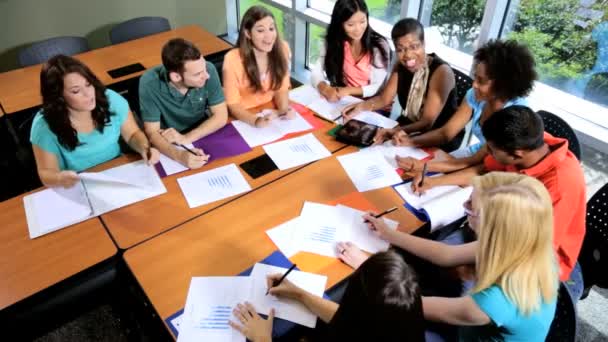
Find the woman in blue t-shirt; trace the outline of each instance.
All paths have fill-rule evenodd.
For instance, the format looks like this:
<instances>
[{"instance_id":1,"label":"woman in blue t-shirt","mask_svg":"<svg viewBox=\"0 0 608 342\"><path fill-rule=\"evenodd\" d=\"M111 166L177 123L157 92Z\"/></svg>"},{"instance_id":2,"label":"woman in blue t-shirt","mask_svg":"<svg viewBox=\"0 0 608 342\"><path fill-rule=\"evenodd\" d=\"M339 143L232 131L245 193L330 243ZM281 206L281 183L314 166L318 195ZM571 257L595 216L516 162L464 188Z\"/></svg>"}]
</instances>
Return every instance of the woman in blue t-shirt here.
<instances>
[{"instance_id":1,"label":"woman in blue t-shirt","mask_svg":"<svg viewBox=\"0 0 608 342\"><path fill-rule=\"evenodd\" d=\"M424 265L425 269L418 269L421 277L421 291L429 296L423 297L423 309L426 320L459 326L462 340L489 340L522 341L544 341L554 317L559 280L557 262L553 247L553 212L551 199L544 185L535 178L515 173L493 172L474 178L472 198L464 204L469 224L476 233L477 241L455 246L389 229L383 220L370 215L363 216L369 221L373 232L396 247L405 250L409 263ZM446 270L435 267L450 268L475 264L473 289L465 296L452 298L435 297L445 295L445 287L440 281L449 282L452 278L436 276ZM339 258L356 269L367 256L351 243L342 243L338 246L345 249ZM434 330L443 334L442 328ZM419 257L423 262L414 262Z\"/></svg>"},{"instance_id":2,"label":"woman in blue t-shirt","mask_svg":"<svg viewBox=\"0 0 608 342\"><path fill-rule=\"evenodd\" d=\"M40 179L44 185L69 187L75 184L79 179L76 173L117 157L120 153L119 138L122 137L132 149L139 153L149 165L156 163L160 157L158 151L151 147L144 133L139 129L126 101L123 97L103 85L86 65L72 57L58 54L43 65L40 76L41 92L43 101L42 108L33 119L30 137Z\"/></svg>"},{"instance_id":3,"label":"woman in blue t-shirt","mask_svg":"<svg viewBox=\"0 0 608 342\"><path fill-rule=\"evenodd\" d=\"M404 146L429 147L439 146L451 140L471 121L472 125L472 133L480 142L463 148L450 153L458 159L440 162L427 162L427 172L451 172L466 168L470 166L480 164L487 153L485 142L481 129L482 123L495 112L503 108L513 105L529 105L526 98L533 88L536 77L534 58L527 47L511 40L507 41L494 40L489 42L474 52L474 76L472 88L467 92L464 99L457 110L445 124L439 128L414 136L410 136L401 131L393 136L393 140L396 144ZM422 171L424 163L412 158L398 158L398 166L406 171Z\"/></svg>"}]
</instances>

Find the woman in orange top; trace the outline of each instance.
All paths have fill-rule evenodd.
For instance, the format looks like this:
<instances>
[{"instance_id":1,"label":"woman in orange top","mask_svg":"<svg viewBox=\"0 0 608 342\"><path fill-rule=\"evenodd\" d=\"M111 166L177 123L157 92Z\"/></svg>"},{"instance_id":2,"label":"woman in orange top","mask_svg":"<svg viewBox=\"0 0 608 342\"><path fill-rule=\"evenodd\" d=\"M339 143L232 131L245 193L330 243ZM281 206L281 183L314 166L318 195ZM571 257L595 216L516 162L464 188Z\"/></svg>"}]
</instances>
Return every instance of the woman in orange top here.
<instances>
[{"instance_id":1,"label":"woman in orange top","mask_svg":"<svg viewBox=\"0 0 608 342\"><path fill-rule=\"evenodd\" d=\"M274 16L268 9L260 6L253 6L247 10L242 19L237 46L225 55L223 67L223 83L226 101L230 113L236 118L257 127L263 127L276 118L291 118L296 114L288 105L288 92L290 85L289 65L290 51L288 44L278 37ZM272 101L276 109L265 110L261 113L252 112L252 108Z\"/></svg>"}]
</instances>

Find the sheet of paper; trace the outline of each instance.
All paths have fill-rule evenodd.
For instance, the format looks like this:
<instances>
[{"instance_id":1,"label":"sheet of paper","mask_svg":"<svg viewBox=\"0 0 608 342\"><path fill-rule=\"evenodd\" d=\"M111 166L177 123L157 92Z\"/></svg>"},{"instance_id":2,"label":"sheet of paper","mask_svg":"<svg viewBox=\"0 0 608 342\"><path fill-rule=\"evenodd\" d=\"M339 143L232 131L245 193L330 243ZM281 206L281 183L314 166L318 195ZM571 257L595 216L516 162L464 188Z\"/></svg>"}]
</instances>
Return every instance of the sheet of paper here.
<instances>
[{"instance_id":1,"label":"sheet of paper","mask_svg":"<svg viewBox=\"0 0 608 342\"><path fill-rule=\"evenodd\" d=\"M373 125L383 128L387 128L388 129L393 128L398 125L398 122L382 115L375 112L369 111L363 111L354 116L354 119Z\"/></svg>"},{"instance_id":2,"label":"sheet of paper","mask_svg":"<svg viewBox=\"0 0 608 342\"><path fill-rule=\"evenodd\" d=\"M432 231L439 229L451 223L465 215L463 204L469 197L472 191L472 187L468 187L462 188L458 186L439 186L429 189L423 195L419 196L413 193L411 186L411 181L395 187L395 189L404 199L409 205L418 210L423 210L429 219Z\"/></svg>"},{"instance_id":3,"label":"sheet of paper","mask_svg":"<svg viewBox=\"0 0 608 342\"><path fill-rule=\"evenodd\" d=\"M276 127L283 135L287 135L287 134L305 131L313 129L313 126L298 113L296 113L294 118L288 119L283 119L279 118L271 121L271 125Z\"/></svg>"},{"instance_id":4,"label":"sheet of paper","mask_svg":"<svg viewBox=\"0 0 608 342\"><path fill-rule=\"evenodd\" d=\"M188 170L188 168L180 163L161 153L160 156L160 162L167 176ZM185 146L191 149L195 147L191 144ZM177 149L182 150L184 149L182 147L176 146Z\"/></svg>"},{"instance_id":5,"label":"sheet of paper","mask_svg":"<svg viewBox=\"0 0 608 342\"><path fill-rule=\"evenodd\" d=\"M295 236L299 250L332 257L337 257L336 242L345 241L349 237L345 233L346 229L343 227L348 224L349 217L344 215L343 211L339 210L334 206L310 202L305 202L301 212L299 224Z\"/></svg>"},{"instance_id":6,"label":"sheet of paper","mask_svg":"<svg viewBox=\"0 0 608 342\"><path fill-rule=\"evenodd\" d=\"M419 210L432 201L437 199L447 194L447 193L459 190L461 187L453 185L443 186L437 186L427 190L424 194L420 195L414 193L411 186L411 181L397 186L396 185L395 189L399 194L408 204L414 208ZM430 177L437 177L443 174L437 174Z\"/></svg>"},{"instance_id":7,"label":"sheet of paper","mask_svg":"<svg viewBox=\"0 0 608 342\"><path fill-rule=\"evenodd\" d=\"M294 237L299 227L299 217L296 217L273 228L266 231L266 233L281 252L288 258L296 254L299 250L297 241L294 240Z\"/></svg>"},{"instance_id":8,"label":"sheet of paper","mask_svg":"<svg viewBox=\"0 0 608 342\"><path fill-rule=\"evenodd\" d=\"M465 187L452 192L450 192L424 206L424 208L431 222L431 231L437 230L465 216L465 211L463 205L468 199L473 191L472 187Z\"/></svg>"},{"instance_id":9,"label":"sheet of paper","mask_svg":"<svg viewBox=\"0 0 608 342\"><path fill-rule=\"evenodd\" d=\"M401 178L393 167L387 162L382 154L373 152L357 152L339 156L337 158L359 192L364 192L369 190L378 189L403 182Z\"/></svg>"},{"instance_id":10,"label":"sheet of paper","mask_svg":"<svg viewBox=\"0 0 608 342\"><path fill-rule=\"evenodd\" d=\"M275 126L271 125L264 127L259 128L252 126L247 123L237 120L231 122L239 133L247 143L252 148L256 146L262 145L276 140L281 138L284 134Z\"/></svg>"},{"instance_id":11,"label":"sheet of paper","mask_svg":"<svg viewBox=\"0 0 608 342\"><path fill-rule=\"evenodd\" d=\"M331 156L331 152L311 133L305 135L281 141L263 146L263 148L280 170L285 170L297 166L305 164Z\"/></svg>"},{"instance_id":12,"label":"sheet of paper","mask_svg":"<svg viewBox=\"0 0 608 342\"><path fill-rule=\"evenodd\" d=\"M237 304L248 300L247 294L251 293L251 287L252 283L250 277L193 277L189 289L183 315L182 313L178 338L178 342L202 341L217 342L230 341L235 342L246 341L245 337L236 330L230 327L228 323L229 319L238 322L231 312Z\"/></svg>"},{"instance_id":13,"label":"sheet of paper","mask_svg":"<svg viewBox=\"0 0 608 342\"><path fill-rule=\"evenodd\" d=\"M338 102L332 103L321 97L309 104L308 108L312 110L322 117L332 121L335 121L341 114L341 110L347 105L355 103L362 102L362 100L358 98L351 96L342 97Z\"/></svg>"},{"instance_id":14,"label":"sheet of paper","mask_svg":"<svg viewBox=\"0 0 608 342\"><path fill-rule=\"evenodd\" d=\"M299 87L290 91L289 92L289 98L290 100L305 106L307 106L314 101L320 98L321 96L320 94L315 88L308 84Z\"/></svg>"},{"instance_id":15,"label":"sheet of paper","mask_svg":"<svg viewBox=\"0 0 608 342\"><path fill-rule=\"evenodd\" d=\"M73 187L66 189L61 187L55 188L50 188L28 195L23 198L29 234L32 239L57 230L92 217L93 213L86 196L82 183L78 182Z\"/></svg>"},{"instance_id":16,"label":"sheet of paper","mask_svg":"<svg viewBox=\"0 0 608 342\"><path fill-rule=\"evenodd\" d=\"M246 192L251 190L251 188L235 164L230 164L220 167L177 179L179 185L190 208L192 208Z\"/></svg>"},{"instance_id":17,"label":"sheet of paper","mask_svg":"<svg viewBox=\"0 0 608 342\"><path fill-rule=\"evenodd\" d=\"M389 246L388 242L380 238L369 229L362 217L365 213L365 212L342 205L337 205L336 208L344 212L344 217L349 217L351 218L344 227L347 227L345 241L353 242L355 245L364 250L371 253L375 253L387 250ZM396 230L398 226L398 222L393 220L384 218L385 223L386 222L390 229Z\"/></svg>"},{"instance_id":18,"label":"sheet of paper","mask_svg":"<svg viewBox=\"0 0 608 342\"><path fill-rule=\"evenodd\" d=\"M398 168L398 166L395 158L396 156L405 157L411 157L420 160L422 160L430 156L428 153L421 149L413 147L399 146L395 146L392 142L388 141L383 144L373 146L360 150L363 152L377 152L383 155L386 161L394 168Z\"/></svg>"},{"instance_id":19,"label":"sheet of paper","mask_svg":"<svg viewBox=\"0 0 608 342\"><path fill-rule=\"evenodd\" d=\"M83 179L84 184L93 208L95 215L100 215L127 205L137 202L165 193L166 189L160 178L153 167L148 165L141 160L100 172L94 175L95 180L91 180ZM98 181L101 179L105 181Z\"/></svg>"},{"instance_id":20,"label":"sheet of paper","mask_svg":"<svg viewBox=\"0 0 608 342\"><path fill-rule=\"evenodd\" d=\"M256 263L251 273L252 291L251 301L257 311L264 314L268 314L271 308L275 308L275 316L284 319L312 328L316 326L316 316L311 312L300 302L293 300L281 298L266 294L268 288L267 283L267 275L277 274L283 274L288 270L285 268ZM299 287L317 296L322 296L327 282L327 277L315 274L293 270L286 278Z\"/></svg>"}]
</instances>

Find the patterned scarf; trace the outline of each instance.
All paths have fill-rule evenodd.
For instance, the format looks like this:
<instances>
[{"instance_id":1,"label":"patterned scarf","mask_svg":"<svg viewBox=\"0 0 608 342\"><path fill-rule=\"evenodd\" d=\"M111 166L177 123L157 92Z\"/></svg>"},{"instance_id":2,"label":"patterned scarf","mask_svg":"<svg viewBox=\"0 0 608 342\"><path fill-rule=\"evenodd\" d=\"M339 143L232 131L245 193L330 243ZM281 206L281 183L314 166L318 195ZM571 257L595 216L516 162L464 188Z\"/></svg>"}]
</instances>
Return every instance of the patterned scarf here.
<instances>
[{"instance_id":1,"label":"patterned scarf","mask_svg":"<svg viewBox=\"0 0 608 342\"><path fill-rule=\"evenodd\" d=\"M427 86L429 75L429 69L427 60L425 57L425 63L419 70L414 73L411 85L409 90L406 108L402 111L402 115L406 116L410 121L415 122L419 120L421 115L425 93Z\"/></svg>"}]
</instances>

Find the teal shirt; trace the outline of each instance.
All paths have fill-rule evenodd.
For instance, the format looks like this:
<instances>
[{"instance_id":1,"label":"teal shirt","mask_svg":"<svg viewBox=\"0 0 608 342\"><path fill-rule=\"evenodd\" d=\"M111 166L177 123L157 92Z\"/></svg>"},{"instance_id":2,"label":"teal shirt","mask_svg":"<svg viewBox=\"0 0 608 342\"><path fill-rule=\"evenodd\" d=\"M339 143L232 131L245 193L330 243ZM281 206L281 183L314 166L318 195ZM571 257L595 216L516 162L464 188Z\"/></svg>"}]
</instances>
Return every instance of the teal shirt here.
<instances>
[{"instance_id":1,"label":"teal shirt","mask_svg":"<svg viewBox=\"0 0 608 342\"><path fill-rule=\"evenodd\" d=\"M30 139L31 143L45 151L54 154L57 158L60 170L72 170L78 172L89 168L112 159L120 155L120 150L119 141L122 125L128 117L129 109L128 102L119 94L109 89L104 92L109 101L110 122L104 127L103 134L96 129L89 133L77 133L79 144L72 152L60 144L57 137L50 129L42 114L42 110L37 113L34 118L32 123Z\"/></svg>"},{"instance_id":2,"label":"teal shirt","mask_svg":"<svg viewBox=\"0 0 608 342\"><path fill-rule=\"evenodd\" d=\"M486 101L477 101L475 97L473 87L466 92L465 98L468 104L472 109L472 133L480 142L470 146L468 148L470 155L475 154L485 143L485 138L482 132L482 126L480 123L480 118L486 103ZM514 105L519 105L528 106L528 102L527 98L520 97L508 101L504 104L503 108L505 108Z\"/></svg>"},{"instance_id":3,"label":"teal shirt","mask_svg":"<svg viewBox=\"0 0 608 342\"><path fill-rule=\"evenodd\" d=\"M525 342L544 341L547 335L555 313L556 307L556 299L549 303L542 303L540 309L525 316L518 309L505 294L500 287L495 285L480 292L471 295L472 298L480 308L492 321L501 331L488 340L520 341ZM461 340L465 341L470 340L477 340L482 335L482 331L488 327L463 327L461 330ZM484 337L488 338L487 333Z\"/></svg>"},{"instance_id":4,"label":"teal shirt","mask_svg":"<svg viewBox=\"0 0 608 342\"><path fill-rule=\"evenodd\" d=\"M184 96L169 83L167 71L162 65L153 68L145 72L142 76L139 83L139 95L141 115L144 122L160 122L161 129L174 128L178 131L183 132L194 128L209 117L208 107L224 102L224 96L218 74L212 63L206 61L206 66L209 78L202 88L190 88Z\"/></svg>"}]
</instances>

